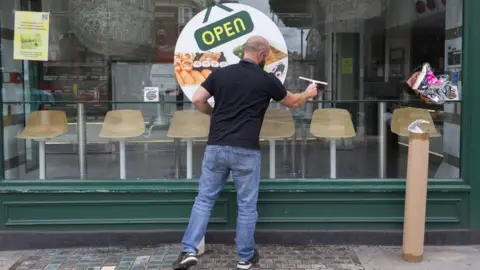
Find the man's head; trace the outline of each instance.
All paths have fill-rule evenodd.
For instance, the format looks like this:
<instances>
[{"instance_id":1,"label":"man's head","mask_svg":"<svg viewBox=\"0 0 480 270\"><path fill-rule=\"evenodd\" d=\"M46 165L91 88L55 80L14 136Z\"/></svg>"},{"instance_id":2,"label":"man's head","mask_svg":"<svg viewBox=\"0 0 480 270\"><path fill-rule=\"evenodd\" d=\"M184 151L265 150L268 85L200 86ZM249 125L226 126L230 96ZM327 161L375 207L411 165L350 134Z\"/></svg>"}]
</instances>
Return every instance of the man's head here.
<instances>
[{"instance_id":1,"label":"man's head","mask_svg":"<svg viewBox=\"0 0 480 270\"><path fill-rule=\"evenodd\" d=\"M255 62L261 66L263 70L264 65L265 67L265 62L268 55L270 51L270 45L268 41L264 38L260 36L251 36L247 41L244 46L244 58L249 59Z\"/></svg>"}]
</instances>

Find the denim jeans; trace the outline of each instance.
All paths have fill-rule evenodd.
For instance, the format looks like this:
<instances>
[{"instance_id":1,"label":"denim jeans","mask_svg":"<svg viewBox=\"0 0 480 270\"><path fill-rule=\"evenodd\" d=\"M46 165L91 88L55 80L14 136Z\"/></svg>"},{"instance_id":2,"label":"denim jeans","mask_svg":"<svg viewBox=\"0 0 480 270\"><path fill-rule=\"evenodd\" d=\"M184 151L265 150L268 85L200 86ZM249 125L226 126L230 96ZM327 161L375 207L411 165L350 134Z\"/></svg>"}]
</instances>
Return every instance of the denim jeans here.
<instances>
[{"instance_id":1,"label":"denim jeans","mask_svg":"<svg viewBox=\"0 0 480 270\"><path fill-rule=\"evenodd\" d=\"M212 209L231 172L237 192L238 212L236 232L236 239L239 261L248 261L253 257L254 251L254 236L255 228L258 216L257 209L260 175L261 162L260 157L260 151L236 147L224 146L208 145L205 152L202 167L202 173L199 182L199 190L198 195L193 206L189 224L187 228L182 241L183 245L182 252L197 252L196 248L205 234Z\"/></svg>"}]
</instances>

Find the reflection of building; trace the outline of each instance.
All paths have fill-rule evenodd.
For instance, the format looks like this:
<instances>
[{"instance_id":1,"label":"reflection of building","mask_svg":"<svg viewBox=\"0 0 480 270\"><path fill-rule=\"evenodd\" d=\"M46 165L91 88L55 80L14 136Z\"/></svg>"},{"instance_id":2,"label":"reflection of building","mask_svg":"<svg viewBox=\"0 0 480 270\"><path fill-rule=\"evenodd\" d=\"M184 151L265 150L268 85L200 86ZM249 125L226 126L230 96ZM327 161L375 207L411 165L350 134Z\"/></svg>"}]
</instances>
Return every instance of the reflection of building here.
<instances>
[{"instance_id":1,"label":"reflection of building","mask_svg":"<svg viewBox=\"0 0 480 270\"><path fill-rule=\"evenodd\" d=\"M401 99L405 97L401 81L407 78L413 69L425 62L430 62L438 73L444 73L446 64L445 29L446 14L457 12L453 17L458 19L459 7L462 1L451 1L447 6L441 1L402 1L386 0L364 1L307 1L310 6L305 3L288 4L284 1L272 1L270 3L273 11L286 26L305 28L312 24L316 26L307 37L306 60L315 62L315 76L325 79L331 83L327 88L325 98L334 100L375 99ZM376 134L376 129L365 125L366 121L374 123L374 119L366 120L363 116L370 110L369 105L348 106L360 134L371 135ZM461 48L461 40L457 41L456 45L449 48ZM435 150L440 151L442 143L434 145ZM426 7L419 10L419 5ZM306 19L311 17L313 22ZM458 172L458 166L454 171Z\"/></svg>"},{"instance_id":2,"label":"reflection of building","mask_svg":"<svg viewBox=\"0 0 480 270\"><path fill-rule=\"evenodd\" d=\"M208 3L208 0L180 0L176 1L162 0L155 0L155 21L156 43L156 47L157 53L155 59L152 61L159 62L173 62L173 54L178 36L188 21L197 13L205 8Z\"/></svg>"},{"instance_id":3,"label":"reflection of building","mask_svg":"<svg viewBox=\"0 0 480 270\"><path fill-rule=\"evenodd\" d=\"M287 27L304 28L310 28L313 22L312 13L311 9L314 1L306 0L296 0L293 2L289 0L269 0L270 5L271 9L278 17Z\"/></svg>"}]
</instances>

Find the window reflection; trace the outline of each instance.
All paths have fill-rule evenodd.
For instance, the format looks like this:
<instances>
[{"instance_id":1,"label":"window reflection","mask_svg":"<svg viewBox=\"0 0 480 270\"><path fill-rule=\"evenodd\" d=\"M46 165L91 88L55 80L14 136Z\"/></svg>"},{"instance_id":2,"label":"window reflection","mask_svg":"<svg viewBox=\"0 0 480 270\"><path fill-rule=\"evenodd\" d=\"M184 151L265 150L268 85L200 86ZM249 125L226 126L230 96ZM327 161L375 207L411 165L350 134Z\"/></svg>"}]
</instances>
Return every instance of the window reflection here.
<instances>
[{"instance_id":1,"label":"window reflection","mask_svg":"<svg viewBox=\"0 0 480 270\"><path fill-rule=\"evenodd\" d=\"M355 1L309 0L299 1L277 0L241 0L219 2L239 3L256 8L272 19L279 28L287 44L289 59L286 87L293 92L304 90L306 83L297 78L301 76L329 82L325 88L319 102L289 111L295 124L295 136L276 142L275 178L330 178L330 144L325 140L318 139L311 133L313 113L319 109L330 108L347 109L357 136L336 142L338 178L404 178L408 140L390 133L389 118L395 109L411 106L430 110L436 127L444 135L431 141L430 178L460 178L460 102L437 105L424 103L404 83L416 68L428 61L436 75L449 74L461 88L462 0L408 1L385 0ZM167 136L174 112L193 108L176 83L173 71L174 50L180 32L193 17L213 2L204 0L178 1L155 0L117 1L43 0L32 2L32 10L51 12L49 62L29 62L22 73L29 79L20 91L26 91L26 95L6 96L5 101L39 101L41 109L66 111L70 129L67 134L47 142L47 178L73 178L77 165L77 102L85 102L87 121L88 177L92 179L116 179L118 174L118 143L98 137L107 111L126 109L140 110L145 121L146 133L126 142L128 178L155 179L186 178L186 141ZM36 179L35 143L28 141L8 150L21 161L7 168L14 171L10 176L15 179ZM12 43L3 43L2 65L7 72L21 71L21 62L11 60ZM193 179L199 176L205 139L196 139L193 143ZM144 103L143 88L157 85L160 89L160 103ZM270 178L270 145L266 141L262 144L263 164L262 178ZM26 119L34 108L26 105L6 109L4 115L17 114ZM41 98L34 94L42 90L48 98ZM13 25L13 17L7 17L6 25ZM20 120L13 135L24 126ZM272 104L272 109L284 109L277 104ZM14 84L5 84L6 88L13 88ZM386 151L381 151L381 141ZM24 165L30 170L19 169Z\"/></svg>"}]
</instances>

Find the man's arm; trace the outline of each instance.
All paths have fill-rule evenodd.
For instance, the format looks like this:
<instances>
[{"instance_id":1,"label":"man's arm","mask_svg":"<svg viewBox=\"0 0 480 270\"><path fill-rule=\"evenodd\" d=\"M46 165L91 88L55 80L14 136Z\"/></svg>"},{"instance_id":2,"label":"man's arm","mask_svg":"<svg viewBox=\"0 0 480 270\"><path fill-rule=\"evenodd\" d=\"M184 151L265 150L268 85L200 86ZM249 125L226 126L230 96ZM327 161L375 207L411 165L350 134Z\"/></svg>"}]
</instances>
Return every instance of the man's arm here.
<instances>
[{"instance_id":1,"label":"man's arm","mask_svg":"<svg viewBox=\"0 0 480 270\"><path fill-rule=\"evenodd\" d=\"M297 108L305 104L310 98L314 98L318 95L317 88L316 84L310 84L304 92L300 93L292 93L288 90L286 97L282 100L279 102L283 105L290 108Z\"/></svg>"},{"instance_id":2,"label":"man's arm","mask_svg":"<svg viewBox=\"0 0 480 270\"><path fill-rule=\"evenodd\" d=\"M200 86L196 91L192 99L192 102L196 109L201 112L208 115L212 115L213 107L208 103L208 99L212 96L211 95L204 87Z\"/></svg>"}]
</instances>

